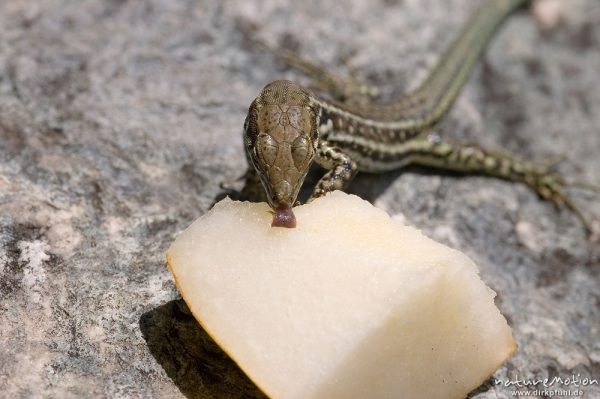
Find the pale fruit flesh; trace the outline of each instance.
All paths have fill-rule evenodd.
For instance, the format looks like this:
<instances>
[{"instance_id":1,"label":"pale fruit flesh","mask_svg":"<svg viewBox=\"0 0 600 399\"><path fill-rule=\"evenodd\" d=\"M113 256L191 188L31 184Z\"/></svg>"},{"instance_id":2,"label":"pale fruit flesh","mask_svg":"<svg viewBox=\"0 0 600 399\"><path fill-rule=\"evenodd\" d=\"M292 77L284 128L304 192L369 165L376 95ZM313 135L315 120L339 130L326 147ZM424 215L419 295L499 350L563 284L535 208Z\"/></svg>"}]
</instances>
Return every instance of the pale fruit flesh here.
<instances>
[{"instance_id":1,"label":"pale fruit flesh","mask_svg":"<svg viewBox=\"0 0 600 399\"><path fill-rule=\"evenodd\" d=\"M417 230L394 221L387 214L355 196L336 192L295 209L297 228L271 228L272 216L267 205L223 200L180 235L168 250L167 259L179 289L195 317L215 340L268 396L281 399L340 398L462 398L488 378L517 348L509 326L494 304L495 293L480 280L477 268L467 256L425 237Z\"/></svg>"}]
</instances>

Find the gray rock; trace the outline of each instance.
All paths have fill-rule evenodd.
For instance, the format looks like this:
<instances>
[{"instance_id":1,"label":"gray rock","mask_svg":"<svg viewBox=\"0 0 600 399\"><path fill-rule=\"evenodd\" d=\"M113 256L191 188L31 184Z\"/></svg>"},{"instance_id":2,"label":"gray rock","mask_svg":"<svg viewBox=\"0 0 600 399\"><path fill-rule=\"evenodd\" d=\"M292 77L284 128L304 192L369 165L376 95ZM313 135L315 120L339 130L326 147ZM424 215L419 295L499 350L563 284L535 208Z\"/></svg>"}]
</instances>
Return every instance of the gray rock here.
<instances>
[{"instance_id":1,"label":"gray rock","mask_svg":"<svg viewBox=\"0 0 600 399\"><path fill-rule=\"evenodd\" d=\"M306 2L189 0L105 1L48 0L37 2L3 1L0 9L0 397L94 397L133 398L137 397L258 398L261 394L207 336L188 313L165 266L164 252L177 234L208 209L221 191L220 182L238 177L245 169L240 134L246 109L259 90L272 79L287 78L306 83L307 78L249 45L252 37L292 47L303 55L346 74L354 69L390 97L417 85L478 1L463 0ZM578 376L600 379L600 251L597 240L588 240L579 222L568 212L559 212L522 186L483 177L439 176L427 170L412 168L401 173L359 177L351 190L434 237L468 253L480 265L482 277L498 294L497 303L513 327L519 350L494 376L503 380ZM439 132L492 147L501 147L538 161L564 152L569 158L559 167L568 177L600 182L600 50L600 6L597 0L572 0L562 8L559 24L542 32L527 11L514 16L500 32ZM573 191L574 198L599 226L600 204L597 196ZM511 389L489 381L472 394L473 398L509 398ZM600 396L598 384L579 388L590 398ZM557 383L551 388L574 389Z\"/></svg>"}]
</instances>

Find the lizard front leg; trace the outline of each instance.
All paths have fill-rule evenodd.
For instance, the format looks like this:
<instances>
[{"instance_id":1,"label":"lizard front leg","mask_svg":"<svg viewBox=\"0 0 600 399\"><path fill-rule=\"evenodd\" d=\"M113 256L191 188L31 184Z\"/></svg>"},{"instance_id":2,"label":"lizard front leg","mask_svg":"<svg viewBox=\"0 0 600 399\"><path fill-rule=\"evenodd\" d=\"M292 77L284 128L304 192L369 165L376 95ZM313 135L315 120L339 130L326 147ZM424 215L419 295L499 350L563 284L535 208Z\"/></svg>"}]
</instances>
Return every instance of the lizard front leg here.
<instances>
[{"instance_id":1,"label":"lizard front leg","mask_svg":"<svg viewBox=\"0 0 600 399\"><path fill-rule=\"evenodd\" d=\"M310 88L319 91L328 93L335 99L341 102L349 104L366 104L370 103L379 96L380 92L377 88L371 86L364 83L356 76L349 78L343 77L329 71L325 68L291 51L284 48L270 46L265 43L257 42L258 46L272 53L291 66L303 72L313 80L310 84Z\"/></svg>"},{"instance_id":2,"label":"lizard front leg","mask_svg":"<svg viewBox=\"0 0 600 399\"><path fill-rule=\"evenodd\" d=\"M344 152L339 148L331 145L326 141L323 140L318 143L315 160L319 165L329 170L318 182L309 200L310 201L335 190L344 190L354 177L358 171L357 164L351 159L349 155Z\"/></svg>"},{"instance_id":3,"label":"lizard front leg","mask_svg":"<svg viewBox=\"0 0 600 399\"><path fill-rule=\"evenodd\" d=\"M235 199L248 201L255 202L266 202L267 199L265 191L258 175L255 169L252 165L248 165L247 171L243 177L245 181L242 190L238 194Z\"/></svg>"}]
</instances>

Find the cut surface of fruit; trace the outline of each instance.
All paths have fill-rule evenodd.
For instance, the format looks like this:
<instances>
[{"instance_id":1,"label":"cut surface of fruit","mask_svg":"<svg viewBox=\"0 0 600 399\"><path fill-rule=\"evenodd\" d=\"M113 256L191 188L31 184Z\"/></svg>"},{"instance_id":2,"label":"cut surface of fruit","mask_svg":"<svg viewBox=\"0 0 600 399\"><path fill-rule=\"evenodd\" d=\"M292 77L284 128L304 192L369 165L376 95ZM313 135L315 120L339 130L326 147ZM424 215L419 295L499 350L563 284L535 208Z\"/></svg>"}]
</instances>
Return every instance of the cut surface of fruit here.
<instances>
[{"instance_id":1,"label":"cut surface of fruit","mask_svg":"<svg viewBox=\"0 0 600 399\"><path fill-rule=\"evenodd\" d=\"M167 254L167 261L182 295L197 320L253 381L272 399L350 398L463 398L492 374L516 348L509 325L494 304L495 293L481 281L476 265L464 254L427 238L414 228L403 225L362 199L340 192L335 192L308 204L294 208L298 226L294 229L271 227L272 217L268 205L224 200L196 221L175 240Z\"/></svg>"}]
</instances>

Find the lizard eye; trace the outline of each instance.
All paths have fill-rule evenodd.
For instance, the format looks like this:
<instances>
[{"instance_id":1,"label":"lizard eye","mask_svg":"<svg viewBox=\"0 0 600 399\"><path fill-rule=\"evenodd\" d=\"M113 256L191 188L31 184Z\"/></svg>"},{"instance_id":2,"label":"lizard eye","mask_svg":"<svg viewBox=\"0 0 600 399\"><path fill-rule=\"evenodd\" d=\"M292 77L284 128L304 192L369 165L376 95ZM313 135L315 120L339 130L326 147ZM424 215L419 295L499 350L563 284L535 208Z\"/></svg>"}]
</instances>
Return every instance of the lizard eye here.
<instances>
[{"instance_id":1,"label":"lizard eye","mask_svg":"<svg viewBox=\"0 0 600 399\"><path fill-rule=\"evenodd\" d=\"M275 162L277 155L278 148L277 143L272 137L264 133L259 133L256 147L258 158L267 166L272 166Z\"/></svg>"},{"instance_id":2,"label":"lizard eye","mask_svg":"<svg viewBox=\"0 0 600 399\"><path fill-rule=\"evenodd\" d=\"M309 144L306 138L302 137L298 137L292 144L291 149L292 157L294 164L298 170L303 169L304 165L305 164L309 154Z\"/></svg>"}]
</instances>

